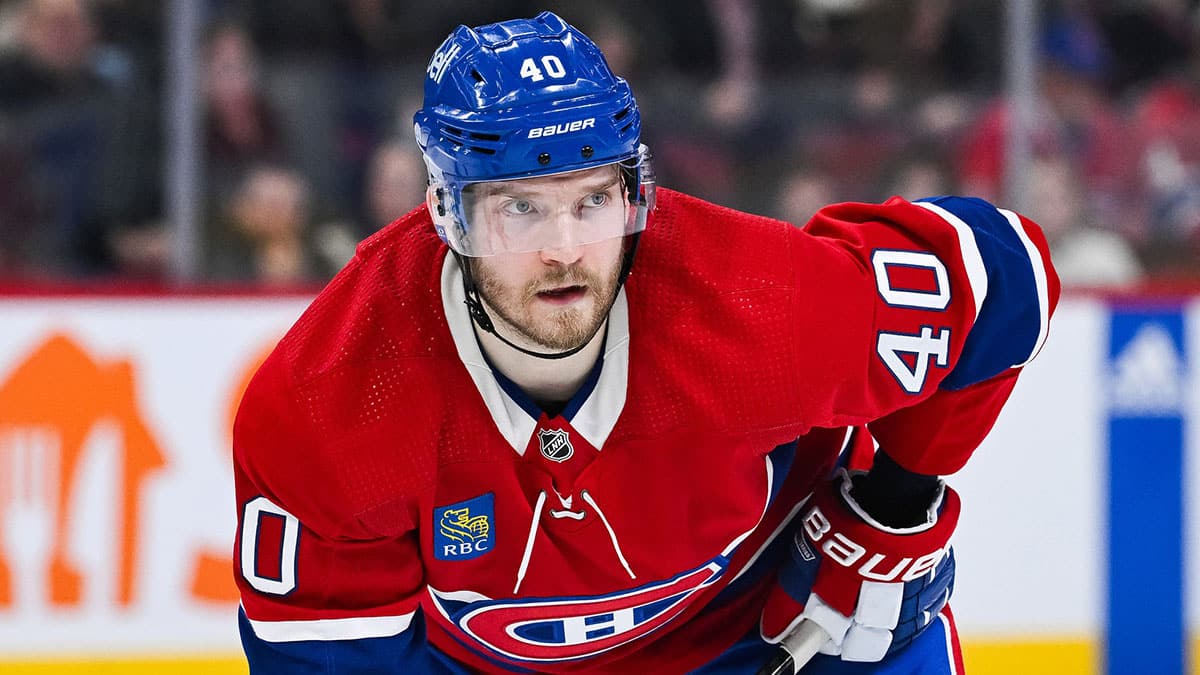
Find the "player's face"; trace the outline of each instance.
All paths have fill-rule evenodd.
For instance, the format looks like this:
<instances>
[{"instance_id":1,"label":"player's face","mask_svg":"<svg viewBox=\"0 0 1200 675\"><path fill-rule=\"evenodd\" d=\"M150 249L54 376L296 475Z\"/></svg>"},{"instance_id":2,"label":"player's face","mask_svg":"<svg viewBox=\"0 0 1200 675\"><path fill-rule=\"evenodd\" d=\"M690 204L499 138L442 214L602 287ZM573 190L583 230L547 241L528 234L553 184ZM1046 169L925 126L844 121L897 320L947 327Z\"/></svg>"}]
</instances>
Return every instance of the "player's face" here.
<instances>
[{"instance_id":1,"label":"player's face","mask_svg":"<svg viewBox=\"0 0 1200 675\"><path fill-rule=\"evenodd\" d=\"M505 324L537 345L554 350L567 350L579 346L600 328L616 291L625 240L619 236L584 244L573 243L572 234L593 218L625 218L619 171L613 165L585 171L516 181L488 183L475 208L476 222L501 218L536 217L539 227L548 227L560 234L555 244L529 253L505 253L471 260L482 298Z\"/></svg>"}]
</instances>

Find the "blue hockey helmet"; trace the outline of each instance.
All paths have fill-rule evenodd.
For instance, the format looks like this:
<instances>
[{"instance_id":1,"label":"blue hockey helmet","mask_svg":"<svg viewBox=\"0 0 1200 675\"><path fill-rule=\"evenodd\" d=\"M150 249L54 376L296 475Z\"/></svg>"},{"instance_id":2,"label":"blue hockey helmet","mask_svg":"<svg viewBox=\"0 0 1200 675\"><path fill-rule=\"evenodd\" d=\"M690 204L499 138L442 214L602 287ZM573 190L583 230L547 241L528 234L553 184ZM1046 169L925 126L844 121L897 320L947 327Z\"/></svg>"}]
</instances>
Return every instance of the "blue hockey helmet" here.
<instances>
[{"instance_id":1,"label":"blue hockey helmet","mask_svg":"<svg viewBox=\"0 0 1200 675\"><path fill-rule=\"evenodd\" d=\"M423 106L414 116L415 134L429 173L432 218L439 235L457 252L468 257L534 250L550 245L551 236L515 236L494 222L483 222L474 205L471 186L481 183L505 182L614 165L620 168L623 207L618 218L609 217L569 234L573 243L581 244L642 231L654 201L654 177L646 147L640 144L640 115L628 82L614 75L594 42L550 11L531 19L518 19L472 28L460 25L437 50L427 68Z\"/></svg>"}]
</instances>

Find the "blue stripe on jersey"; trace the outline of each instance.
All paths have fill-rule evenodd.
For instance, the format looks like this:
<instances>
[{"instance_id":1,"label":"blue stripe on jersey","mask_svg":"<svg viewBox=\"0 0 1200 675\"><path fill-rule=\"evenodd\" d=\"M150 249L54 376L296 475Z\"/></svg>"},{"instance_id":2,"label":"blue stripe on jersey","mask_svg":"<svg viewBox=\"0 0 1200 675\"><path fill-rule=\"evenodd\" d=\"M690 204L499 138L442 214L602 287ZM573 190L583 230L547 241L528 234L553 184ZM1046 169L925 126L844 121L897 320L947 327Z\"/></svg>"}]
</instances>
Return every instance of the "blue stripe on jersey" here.
<instances>
[{"instance_id":1,"label":"blue stripe on jersey","mask_svg":"<svg viewBox=\"0 0 1200 675\"><path fill-rule=\"evenodd\" d=\"M920 200L934 204L957 216L972 229L987 273L988 291L986 299L967 338L961 355L953 370L941 383L942 388L953 390L961 389L990 378L1015 365L1025 362L1035 348L1041 326L1039 299L1032 263L1026 248L1008 220L993 206L982 199L947 196Z\"/></svg>"},{"instance_id":2,"label":"blue stripe on jersey","mask_svg":"<svg viewBox=\"0 0 1200 675\"><path fill-rule=\"evenodd\" d=\"M408 629L395 636L341 641L306 641L275 643L262 640L256 636L243 610L239 608L239 629L244 650L252 675L344 675L358 673L370 673L378 675L425 674L467 675L470 671L427 642L422 613L418 610Z\"/></svg>"},{"instance_id":3,"label":"blue stripe on jersey","mask_svg":"<svg viewBox=\"0 0 1200 675\"><path fill-rule=\"evenodd\" d=\"M507 377L491 363L485 354L484 359L488 364L497 383L504 392L533 419L540 419L542 412L538 404L531 399L519 386Z\"/></svg>"},{"instance_id":4,"label":"blue stripe on jersey","mask_svg":"<svg viewBox=\"0 0 1200 675\"><path fill-rule=\"evenodd\" d=\"M561 412L561 416L568 421L572 421L574 417L590 396L598 384L603 367L604 355L602 351L588 376L581 386Z\"/></svg>"}]
</instances>

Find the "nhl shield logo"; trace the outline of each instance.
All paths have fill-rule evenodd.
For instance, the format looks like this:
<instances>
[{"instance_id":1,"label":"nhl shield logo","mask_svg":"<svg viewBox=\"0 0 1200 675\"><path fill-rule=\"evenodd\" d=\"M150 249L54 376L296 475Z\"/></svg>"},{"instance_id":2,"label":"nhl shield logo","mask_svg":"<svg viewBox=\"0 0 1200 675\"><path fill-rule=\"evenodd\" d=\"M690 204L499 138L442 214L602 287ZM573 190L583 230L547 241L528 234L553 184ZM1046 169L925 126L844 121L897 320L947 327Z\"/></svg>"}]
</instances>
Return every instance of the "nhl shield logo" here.
<instances>
[{"instance_id":1,"label":"nhl shield logo","mask_svg":"<svg viewBox=\"0 0 1200 675\"><path fill-rule=\"evenodd\" d=\"M570 442L568 433L560 429L543 429L538 432L538 437L541 454L548 459L557 462L565 462L573 456L574 450Z\"/></svg>"}]
</instances>

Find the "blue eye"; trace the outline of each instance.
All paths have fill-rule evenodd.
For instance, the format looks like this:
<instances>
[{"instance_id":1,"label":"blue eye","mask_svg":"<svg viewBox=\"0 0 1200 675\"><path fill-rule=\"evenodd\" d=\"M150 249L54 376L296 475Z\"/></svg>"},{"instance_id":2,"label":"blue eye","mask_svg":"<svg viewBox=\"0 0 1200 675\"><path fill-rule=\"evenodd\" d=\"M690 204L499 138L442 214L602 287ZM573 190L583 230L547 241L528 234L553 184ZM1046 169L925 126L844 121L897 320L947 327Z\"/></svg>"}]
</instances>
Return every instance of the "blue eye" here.
<instances>
[{"instance_id":1,"label":"blue eye","mask_svg":"<svg viewBox=\"0 0 1200 675\"><path fill-rule=\"evenodd\" d=\"M586 198L586 205L590 207L601 207L607 204L608 200L608 195L605 193L593 193Z\"/></svg>"},{"instance_id":2,"label":"blue eye","mask_svg":"<svg viewBox=\"0 0 1200 675\"><path fill-rule=\"evenodd\" d=\"M526 215L533 212L533 205L527 200L515 199L507 202L503 208L505 212L511 215Z\"/></svg>"}]
</instances>

